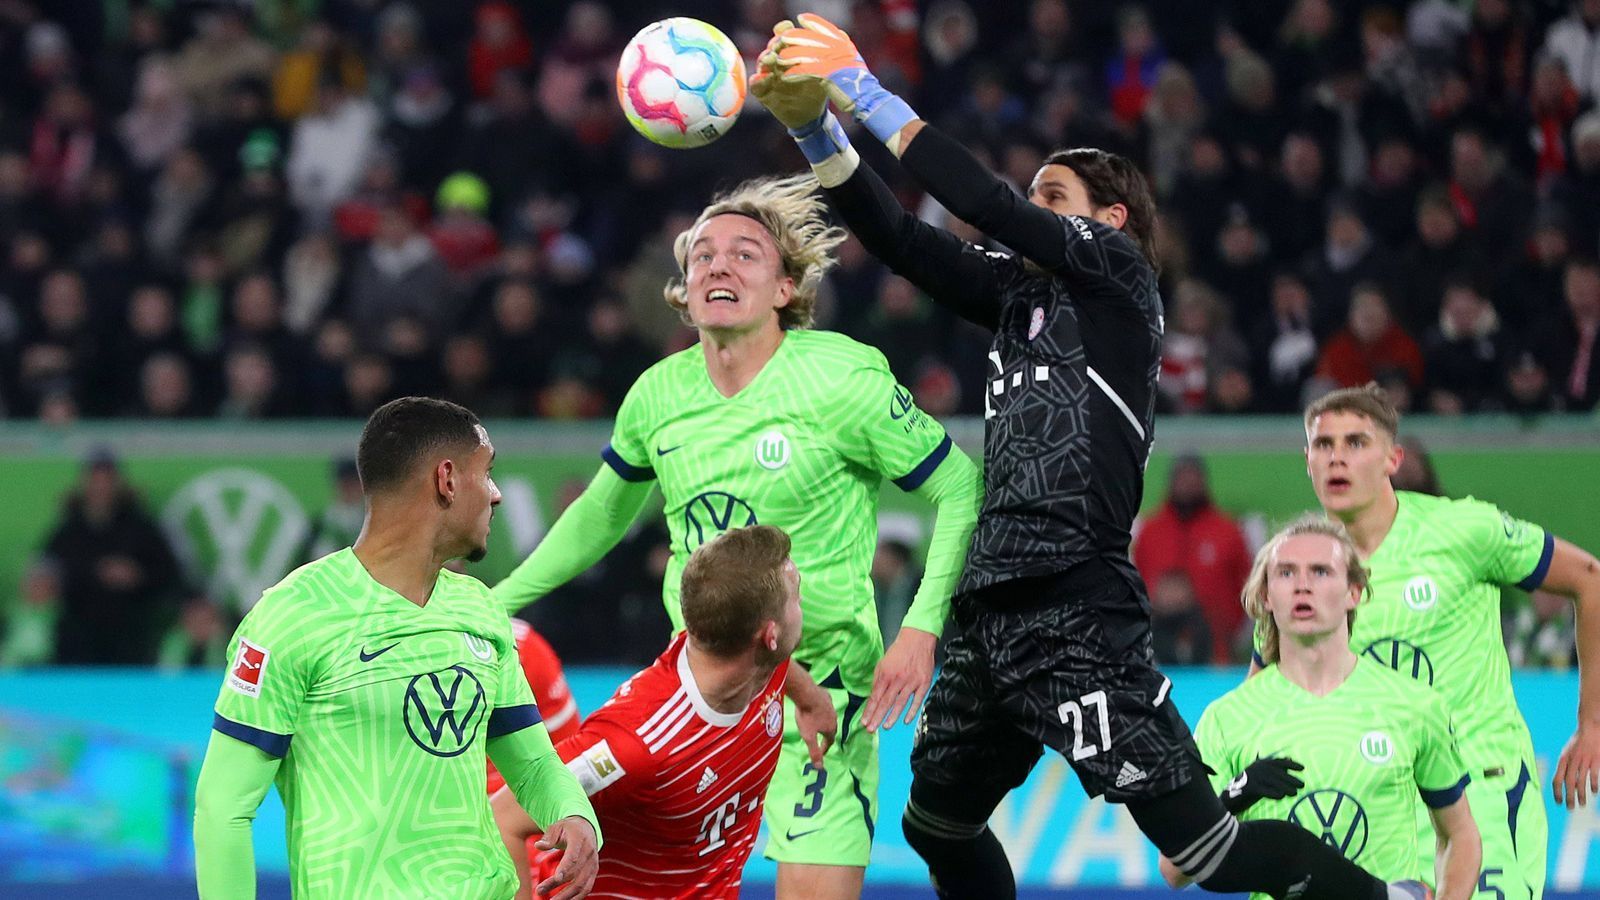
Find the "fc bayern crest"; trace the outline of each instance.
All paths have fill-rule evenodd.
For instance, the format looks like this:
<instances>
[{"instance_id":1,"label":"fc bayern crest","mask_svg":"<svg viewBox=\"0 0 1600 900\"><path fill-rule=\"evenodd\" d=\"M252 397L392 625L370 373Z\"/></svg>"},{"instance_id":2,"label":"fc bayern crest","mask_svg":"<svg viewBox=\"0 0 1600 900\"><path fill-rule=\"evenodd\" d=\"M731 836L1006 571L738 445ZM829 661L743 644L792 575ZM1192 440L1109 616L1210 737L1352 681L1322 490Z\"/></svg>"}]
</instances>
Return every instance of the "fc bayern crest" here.
<instances>
[{"instance_id":1,"label":"fc bayern crest","mask_svg":"<svg viewBox=\"0 0 1600 900\"><path fill-rule=\"evenodd\" d=\"M1030 342L1034 340L1042 330L1045 320L1045 314L1042 307L1035 307L1032 312L1027 338Z\"/></svg>"},{"instance_id":2,"label":"fc bayern crest","mask_svg":"<svg viewBox=\"0 0 1600 900\"><path fill-rule=\"evenodd\" d=\"M769 703L764 713L764 726L769 737L776 737L782 730L783 721L782 702L774 698Z\"/></svg>"}]
</instances>

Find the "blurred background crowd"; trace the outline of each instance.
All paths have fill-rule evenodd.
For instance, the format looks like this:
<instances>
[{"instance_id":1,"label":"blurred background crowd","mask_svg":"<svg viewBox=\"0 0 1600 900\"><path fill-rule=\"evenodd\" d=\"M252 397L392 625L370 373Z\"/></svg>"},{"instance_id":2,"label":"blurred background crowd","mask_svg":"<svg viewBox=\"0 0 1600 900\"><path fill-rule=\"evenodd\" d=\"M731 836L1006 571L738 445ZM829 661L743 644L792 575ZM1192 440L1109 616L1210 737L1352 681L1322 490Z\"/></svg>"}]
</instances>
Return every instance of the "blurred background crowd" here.
<instances>
[{"instance_id":1,"label":"blurred background crowd","mask_svg":"<svg viewBox=\"0 0 1600 900\"><path fill-rule=\"evenodd\" d=\"M752 101L730 136L695 152L661 150L633 134L617 110L612 74L622 43L643 23L676 13L717 23L753 59L778 19L808 8L846 25L874 71L928 120L956 135L1020 189L1050 148L1092 144L1141 161L1161 206L1158 241L1167 327L1160 400L1163 414L1288 413L1328 387L1381 381L1405 410L1438 414L1591 412L1600 398L1600 0L1215 0L972 2L968 0L532 0L447 3L393 0L0 0L0 417L62 423L98 418L231 420L363 416L390 397L421 392L458 400L487 417L606 418L645 366L694 340L660 296L676 266L670 244L719 185L804 165L782 130ZM92 459L22 592L0 662L198 662L232 625L204 600L170 606L169 631L134 596L186 597L179 566L108 453ZM1169 661L1235 660L1239 656L1237 590L1250 543L1210 501L1201 460L1178 466L1165 504L1146 524L1135 552L1150 581ZM878 346L924 408L939 416L979 414L987 336L938 309L850 242L826 283L818 323ZM1538 599L1508 631L1522 663L1570 662L1570 636ZM97 648L55 636L55 599L82 596L123 639ZM921 217L982 243L985 239L917 192L870 139L855 143ZM888 541L873 572L887 604L915 580L912 549ZM649 593L649 564L631 577Z\"/></svg>"}]
</instances>

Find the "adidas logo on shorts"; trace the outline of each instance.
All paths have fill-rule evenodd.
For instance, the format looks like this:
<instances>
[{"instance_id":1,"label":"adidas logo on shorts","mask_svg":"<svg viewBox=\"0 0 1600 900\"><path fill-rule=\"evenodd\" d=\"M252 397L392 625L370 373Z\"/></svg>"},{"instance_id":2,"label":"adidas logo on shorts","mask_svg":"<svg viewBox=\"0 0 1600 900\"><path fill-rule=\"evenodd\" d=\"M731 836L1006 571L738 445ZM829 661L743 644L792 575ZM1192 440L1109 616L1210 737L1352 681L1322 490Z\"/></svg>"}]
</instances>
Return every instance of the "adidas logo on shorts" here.
<instances>
[{"instance_id":1,"label":"adidas logo on shorts","mask_svg":"<svg viewBox=\"0 0 1600 900\"><path fill-rule=\"evenodd\" d=\"M706 767L700 779L696 789L697 794L703 793L717 780L717 776L710 767Z\"/></svg>"},{"instance_id":2,"label":"adidas logo on shorts","mask_svg":"<svg viewBox=\"0 0 1600 900\"><path fill-rule=\"evenodd\" d=\"M1124 761L1115 782L1117 788L1125 787L1136 782L1144 780L1148 777L1146 772L1134 766L1130 762Z\"/></svg>"}]
</instances>

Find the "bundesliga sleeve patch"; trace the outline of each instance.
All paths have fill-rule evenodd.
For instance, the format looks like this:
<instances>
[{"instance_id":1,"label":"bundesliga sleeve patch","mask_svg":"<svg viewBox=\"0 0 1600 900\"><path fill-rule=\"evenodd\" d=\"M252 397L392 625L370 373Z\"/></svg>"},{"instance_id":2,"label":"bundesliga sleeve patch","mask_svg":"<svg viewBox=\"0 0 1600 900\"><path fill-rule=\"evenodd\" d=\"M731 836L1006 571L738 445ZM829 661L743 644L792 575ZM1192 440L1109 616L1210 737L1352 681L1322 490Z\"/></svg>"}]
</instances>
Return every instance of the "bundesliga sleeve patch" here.
<instances>
[{"instance_id":1,"label":"bundesliga sleeve patch","mask_svg":"<svg viewBox=\"0 0 1600 900\"><path fill-rule=\"evenodd\" d=\"M236 692L252 698L259 696L270 654L269 649L254 644L244 638L240 638L239 645L227 681L227 686Z\"/></svg>"},{"instance_id":2,"label":"bundesliga sleeve patch","mask_svg":"<svg viewBox=\"0 0 1600 900\"><path fill-rule=\"evenodd\" d=\"M577 779L587 795L592 796L622 778L626 773L619 763L606 740L602 740L567 763L569 769Z\"/></svg>"}]
</instances>

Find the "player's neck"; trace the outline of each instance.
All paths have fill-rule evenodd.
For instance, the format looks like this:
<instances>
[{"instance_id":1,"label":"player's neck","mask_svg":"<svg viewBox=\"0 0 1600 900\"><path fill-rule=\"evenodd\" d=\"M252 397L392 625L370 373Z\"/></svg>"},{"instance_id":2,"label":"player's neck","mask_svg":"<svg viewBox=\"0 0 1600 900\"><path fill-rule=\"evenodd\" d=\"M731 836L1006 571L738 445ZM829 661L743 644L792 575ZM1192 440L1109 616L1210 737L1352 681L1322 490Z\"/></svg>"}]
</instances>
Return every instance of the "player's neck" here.
<instances>
[{"instance_id":1,"label":"player's neck","mask_svg":"<svg viewBox=\"0 0 1600 900\"><path fill-rule=\"evenodd\" d=\"M1357 664L1357 656L1349 649L1347 632L1343 637L1331 634L1322 636L1314 643L1306 644L1284 636L1280 637L1278 667L1285 678L1315 696L1326 696L1345 682Z\"/></svg>"},{"instance_id":2,"label":"player's neck","mask_svg":"<svg viewBox=\"0 0 1600 900\"><path fill-rule=\"evenodd\" d=\"M701 650L691 641L686 641L684 651L687 655L688 665L696 685L707 705L717 712L724 714L742 713L773 674L770 669L764 671L758 666L752 666L750 660L743 658L733 660L718 658Z\"/></svg>"},{"instance_id":3,"label":"player's neck","mask_svg":"<svg viewBox=\"0 0 1600 900\"><path fill-rule=\"evenodd\" d=\"M746 332L702 331L700 341L705 357L709 376L716 389L725 397L733 397L751 383L772 358L784 339L785 333L781 328L764 327Z\"/></svg>"},{"instance_id":4,"label":"player's neck","mask_svg":"<svg viewBox=\"0 0 1600 900\"><path fill-rule=\"evenodd\" d=\"M426 605L432 593L445 559L438 558L430 530L416 527L416 517L389 512L375 517L369 510L360 535L353 546L353 553L372 579L420 607Z\"/></svg>"},{"instance_id":5,"label":"player's neck","mask_svg":"<svg viewBox=\"0 0 1600 900\"><path fill-rule=\"evenodd\" d=\"M1350 517L1338 516L1353 540L1363 561L1370 558L1378 549L1393 526L1398 513L1398 498L1392 486L1386 483L1378 497L1370 504L1357 510L1352 510Z\"/></svg>"}]
</instances>

